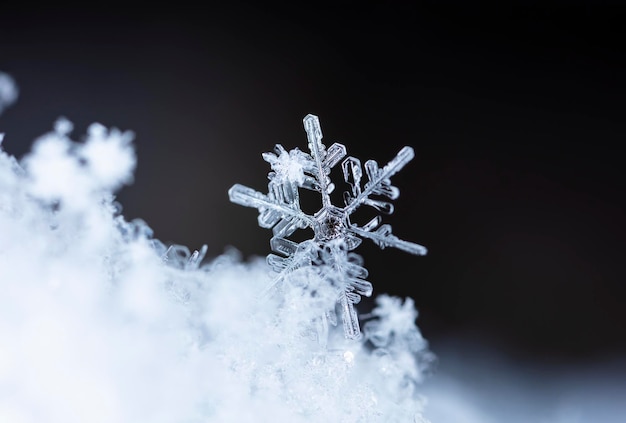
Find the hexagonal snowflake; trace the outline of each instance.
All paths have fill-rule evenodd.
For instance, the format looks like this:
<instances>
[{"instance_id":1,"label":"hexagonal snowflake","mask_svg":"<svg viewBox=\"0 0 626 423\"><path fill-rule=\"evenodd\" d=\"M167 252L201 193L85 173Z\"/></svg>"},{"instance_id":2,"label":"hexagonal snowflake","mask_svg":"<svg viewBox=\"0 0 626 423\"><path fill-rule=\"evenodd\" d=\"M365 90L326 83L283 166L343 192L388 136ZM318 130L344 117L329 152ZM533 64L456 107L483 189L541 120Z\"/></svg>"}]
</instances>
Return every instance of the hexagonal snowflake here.
<instances>
[{"instance_id":1,"label":"hexagonal snowflake","mask_svg":"<svg viewBox=\"0 0 626 423\"><path fill-rule=\"evenodd\" d=\"M395 200L399 195L399 189L391 185L390 178L407 164L415 156L412 147L403 147L395 158L381 169L375 160L369 160L365 163L366 183L362 186L363 169L359 160L353 157L346 157L346 147L336 142L327 149L322 142L322 134L318 118L309 114L303 120L308 139L310 154L296 148L288 152L280 145L275 146L275 153L263 153L263 159L270 163L272 170L269 174L268 194L264 194L242 185L236 184L229 190L230 201L245 206L259 209L258 223L261 227L272 228L273 234L270 243L273 253L267 256L268 263L277 274L268 290L272 290L279 283L299 269L312 269L326 282L330 282L337 292L337 301L341 313L345 337L358 340L361 333L357 314L354 305L360 301L362 295L371 296L372 284L365 280L368 276L361 257L351 251L360 245L362 238L370 239L382 248L393 247L418 255L426 255L426 248L417 244L401 240L392 234L391 226L383 223L379 214L362 227L350 220L351 215L362 205L371 206L383 214L393 213L393 204L379 197ZM330 195L335 188L330 179L330 171L343 159L341 166L345 181L351 186L351 190L344 193L344 207L332 205ZM315 191L321 194L322 207L311 216L300 209L299 188ZM328 334L328 324L337 324L335 307L330 307L318 320L318 339L323 343ZM297 243L287 238L297 230L311 227L314 233L313 239Z\"/></svg>"}]
</instances>

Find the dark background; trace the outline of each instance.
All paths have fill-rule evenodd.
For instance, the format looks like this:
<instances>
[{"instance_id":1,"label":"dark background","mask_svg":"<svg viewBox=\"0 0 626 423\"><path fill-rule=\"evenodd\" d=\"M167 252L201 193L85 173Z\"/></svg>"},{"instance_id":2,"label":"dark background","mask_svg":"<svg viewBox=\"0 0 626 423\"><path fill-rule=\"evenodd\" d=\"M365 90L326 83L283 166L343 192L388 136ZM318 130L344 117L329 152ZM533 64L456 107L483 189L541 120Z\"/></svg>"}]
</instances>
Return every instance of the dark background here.
<instances>
[{"instance_id":1,"label":"dark background","mask_svg":"<svg viewBox=\"0 0 626 423\"><path fill-rule=\"evenodd\" d=\"M255 6L235 1L228 10L207 5L195 9L172 3L162 8L88 4L82 8L55 6L21 10L7 4L0 14L0 70L10 73L20 85L20 100L0 118L5 150L19 157L26 152L34 138L50 129L54 119L62 115L75 122L78 135L93 121L135 131L139 163L134 184L119 194L127 218L142 217L154 228L156 238L197 248L207 242L211 257L234 245L247 257L268 254L270 232L257 227L255 210L230 204L226 192L236 182L265 191L268 166L260 157L276 143L307 149L301 120L308 112L319 115L327 144L342 141L352 156L387 163L404 144L414 147L417 157L392 180L401 190L394 215L387 218L397 236L428 246L429 255L418 257L364 243L359 252L365 257L375 291L413 297L420 311L419 325L436 352L439 340L458 336L476 343L489 342L515 356L555 361L599 361L626 353L624 171L622 145L626 135L626 8L611 6L473 8L431 4L380 3L375 6L311 3L306 7Z\"/></svg>"}]
</instances>

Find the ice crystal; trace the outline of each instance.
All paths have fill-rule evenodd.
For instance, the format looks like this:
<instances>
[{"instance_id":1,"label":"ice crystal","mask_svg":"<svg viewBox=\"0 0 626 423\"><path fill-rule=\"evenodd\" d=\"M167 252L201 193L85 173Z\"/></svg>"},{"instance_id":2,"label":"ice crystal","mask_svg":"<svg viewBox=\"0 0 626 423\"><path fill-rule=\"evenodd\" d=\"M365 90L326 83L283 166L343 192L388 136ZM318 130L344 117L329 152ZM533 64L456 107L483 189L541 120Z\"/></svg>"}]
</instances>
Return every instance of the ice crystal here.
<instances>
[{"instance_id":1,"label":"ice crystal","mask_svg":"<svg viewBox=\"0 0 626 423\"><path fill-rule=\"evenodd\" d=\"M420 245L402 240L393 235L391 226L383 223L380 213L362 227L351 221L351 216L360 206L369 206L384 214L393 214L393 205L386 199L395 200L399 195L399 189L391 184L390 178L404 167L414 156L413 148L407 146L401 149L394 159L381 169L375 160L368 160L365 164L366 183L362 186L363 170L360 160L350 156L346 158L346 147L336 142L327 148L322 142L322 133L317 116L309 114L303 119L310 153L306 153L296 148L288 152L280 144L276 145L274 153L264 153L262 158L270 164L272 170L269 174L268 195L237 183L229 191L230 200L240 205L257 208L259 212L258 221L261 227L273 229L273 234L270 243L273 254L268 254L267 261L277 274L268 290L272 289L286 277L301 269L309 269L335 288L346 338L359 339L361 332L355 306L360 300L362 295L370 296L374 287L366 280L368 273L364 267L362 258L351 251L359 246L363 238L371 240L381 248L394 247L413 254L424 255L427 249ZM344 192L344 204L341 208L331 203L331 195L335 187L330 178L331 169L341 162L345 182L351 186L350 191ZM321 194L321 208L314 214L307 214L300 207L299 188L315 191ZM337 324L334 303L317 319L318 339L323 343L328 334L328 324ZM297 229L311 228L314 234L313 238L299 243L288 239Z\"/></svg>"}]
</instances>

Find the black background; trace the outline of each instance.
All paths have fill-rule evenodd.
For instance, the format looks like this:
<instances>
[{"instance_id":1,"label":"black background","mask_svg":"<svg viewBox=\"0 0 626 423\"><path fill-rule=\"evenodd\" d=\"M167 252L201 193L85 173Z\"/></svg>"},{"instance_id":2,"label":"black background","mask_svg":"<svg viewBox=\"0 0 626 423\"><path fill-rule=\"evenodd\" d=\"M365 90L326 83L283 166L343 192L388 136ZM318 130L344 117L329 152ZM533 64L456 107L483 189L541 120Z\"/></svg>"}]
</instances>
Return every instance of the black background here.
<instances>
[{"instance_id":1,"label":"black background","mask_svg":"<svg viewBox=\"0 0 626 423\"><path fill-rule=\"evenodd\" d=\"M414 147L417 156L393 181L401 190L394 215L387 218L397 236L428 246L429 255L421 258L364 244L358 251L364 256L375 291L413 297L420 311L419 325L436 352L438 339L461 337L477 343L490 342L514 355L549 360L600 360L625 353L624 172L622 145L626 137L626 8L614 6L565 6L474 8L428 3L380 2L376 5L310 3L287 7L233 2L230 7L168 5L139 8L129 5L47 6L35 9L4 6L0 16L0 70L10 73L20 85L20 100L0 118L0 130L7 133L3 148L17 156L25 154L34 138L49 130L56 117L65 116L75 122L78 135L93 121L135 132L139 163L134 184L119 194L127 218L142 217L160 239L197 248L206 242L213 257L232 244L247 256L268 254L270 232L257 227L255 210L230 204L226 190L237 182L265 191L268 166L259 156L276 144L307 149L301 120L308 112L319 115L326 142L343 142L352 156L387 163L404 144Z\"/></svg>"}]
</instances>

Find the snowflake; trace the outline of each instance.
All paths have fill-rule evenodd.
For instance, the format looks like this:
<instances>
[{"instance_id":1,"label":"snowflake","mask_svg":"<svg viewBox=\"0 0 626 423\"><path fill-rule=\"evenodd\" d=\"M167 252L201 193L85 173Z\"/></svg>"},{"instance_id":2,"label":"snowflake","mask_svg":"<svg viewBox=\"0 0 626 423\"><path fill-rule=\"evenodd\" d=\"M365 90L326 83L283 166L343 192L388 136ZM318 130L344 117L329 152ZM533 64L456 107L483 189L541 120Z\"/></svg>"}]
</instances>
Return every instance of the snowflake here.
<instances>
[{"instance_id":1,"label":"snowflake","mask_svg":"<svg viewBox=\"0 0 626 423\"><path fill-rule=\"evenodd\" d=\"M372 292L372 284L366 280L368 273L364 267L362 258L351 251L358 247L363 239L370 239L381 248L394 247L416 255L426 255L426 247L402 240L393 235L391 225L382 224L382 217L377 215L362 227L351 221L351 216L361 205L369 206L384 214L393 214L393 205L379 197L395 200L399 195L399 189L391 185L390 178L405 166L415 155L411 147L403 147L395 158L381 169L375 160L368 160L365 164L366 183L362 186L363 169L359 159L352 157L343 158L347 155L345 145L334 143L327 149L322 142L322 134L318 117L310 114L303 120L308 139L309 153L294 149L288 152L280 145L275 146L275 153L264 153L263 157L273 169L269 174L268 195L237 183L228 191L231 202L259 209L258 223L262 227L272 229L273 233L270 243L273 254L268 254L267 261L276 274L268 292L299 269L314 269L319 276L335 288L342 318L345 337L349 339L359 339L361 332L355 306L361 299L361 295L370 296ZM345 180L352 189L344 194L344 207L339 207L332 204L330 195L335 187L330 178L331 169L340 162ZM321 194L322 209L311 215L304 213L300 207L299 188L315 191ZM318 338L322 344L328 335L328 324L337 325L335 307L330 307L318 320ZM312 228L314 238L298 243L288 239L297 229Z\"/></svg>"}]
</instances>

